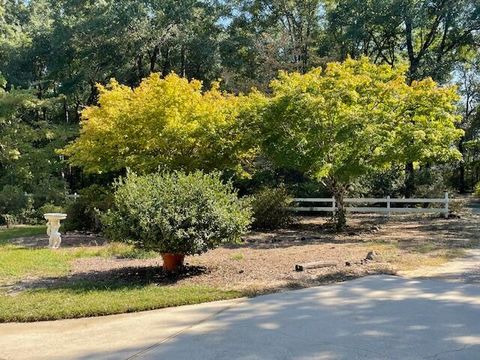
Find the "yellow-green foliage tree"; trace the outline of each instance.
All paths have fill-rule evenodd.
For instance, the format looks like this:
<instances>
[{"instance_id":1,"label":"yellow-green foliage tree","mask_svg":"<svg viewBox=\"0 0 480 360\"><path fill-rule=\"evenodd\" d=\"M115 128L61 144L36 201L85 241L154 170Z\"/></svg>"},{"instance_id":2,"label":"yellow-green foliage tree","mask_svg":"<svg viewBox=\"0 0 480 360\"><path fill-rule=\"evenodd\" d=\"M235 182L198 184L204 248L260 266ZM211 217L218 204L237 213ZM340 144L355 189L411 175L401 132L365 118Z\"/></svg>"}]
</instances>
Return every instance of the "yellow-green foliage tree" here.
<instances>
[{"instance_id":1,"label":"yellow-green foliage tree","mask_svg":"<svg viewBox=\"0 0 480 360\"><path fill-rule=\"evenodd\" d=\"M305 74L293 73L281 73L278 79L271 84L273 94L265 110L261 125L263 136L262 146L265 153L276 166L300 170L325 183L333 193L339 208L337 212L337 229L343 229L345 222L344 197L350 184L358 177L371 171L386 168L396 163L421 162L459 158L460 154L452 145L463 133L454 126L458 119L455 114L456 90L451 87L439 87L430 79L406 85L405 68L393 69L389 66L377 66L365 58L359 60L348 59L343 63L329 63L325 69L315 69Z\"/></svg>"},{"instance_id":2,"label":"yellow-green foliage tree","mask_svg":"<svg viewBox=\"0 0 480 360\"><path fill-rule=\"evenodd\" d=\"M99 86L99 104L83 110L80 136L62 151L68 156L71 164L81 167L87 172L94 173L117 171L128 168L138 172L149 173L159 169L191 171L197 169L209 170L218 169L241 170L242 163L248 161L253 154L245 144L242 118L241 114L255 104L251 97L235 96L221 92L215 83L209 91L202 91L202 84L198 81L189 81L174 74L162 78L157 74L152 74L135 89L121 85L113 79L107 87Z\"/></svg>"}]
</instances>

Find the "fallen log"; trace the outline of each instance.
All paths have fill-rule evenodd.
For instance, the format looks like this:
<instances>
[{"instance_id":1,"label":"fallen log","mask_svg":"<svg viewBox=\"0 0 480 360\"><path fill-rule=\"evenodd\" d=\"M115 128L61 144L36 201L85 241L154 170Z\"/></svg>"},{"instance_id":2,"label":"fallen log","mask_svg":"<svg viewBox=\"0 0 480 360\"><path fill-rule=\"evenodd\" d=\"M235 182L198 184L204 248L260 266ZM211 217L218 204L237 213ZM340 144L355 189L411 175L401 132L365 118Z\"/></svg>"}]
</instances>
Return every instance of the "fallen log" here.
<instances>
[{"instance_id":1,"label":"fallen log","mask_svg":"<svg viewBox=\"0 0 480 360\"><path fill-rule=\"evenodd\" d=\"M337 266L337 262L329 261L317 261L319 262L315 262L300 264L296 264L295 267L295 271L303 271L307 269L311 269L327 267Z\"/></svg>"}]
</instances>

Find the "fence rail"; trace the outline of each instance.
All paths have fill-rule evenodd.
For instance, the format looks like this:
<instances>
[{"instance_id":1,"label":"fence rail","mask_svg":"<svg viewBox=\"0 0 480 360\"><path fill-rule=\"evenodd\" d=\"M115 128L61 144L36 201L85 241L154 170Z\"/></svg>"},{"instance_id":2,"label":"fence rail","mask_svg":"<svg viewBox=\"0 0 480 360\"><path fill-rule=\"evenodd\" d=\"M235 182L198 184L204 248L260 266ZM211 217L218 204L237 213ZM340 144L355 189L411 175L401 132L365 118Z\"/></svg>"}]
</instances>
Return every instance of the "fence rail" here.
<instances>
[{"instance_id":1,"label":"fence rail","mask_svg":"<svg viewBox=\"0 0 480 360\"><path fill-rule=\"evenodd\" d=\"M72 199L75 201L81 196L75 192L76 193L70 194L65 194L65 198ZM26 197L32 198L35 195L25 192L24 195Z\"/></svg>"},{"instance_id":2,"label":"fence rail","mask_svg":"<svg viewBox=\"0 0 480 360\"><path fill-rule=\"evenodd\" d=\"M345 209L349 212L376 213L385 213L389 215L392 213L442 213L444 217L448 217L449 211L449 196L446 191L444 198L391 198L388 196L385 198L345 198L344 201L347 205ZM335 199L333 198L296 198L292 201L297 204L306 203L326 203L331 206L294 206L289 209L296 212L330 212L334 213L338 210ZM443 204L443 207L426 208L412 207L392 207L391 204ZM347 204L386 204L386 207L350 206Z\"/></svg>"}]
</instances>

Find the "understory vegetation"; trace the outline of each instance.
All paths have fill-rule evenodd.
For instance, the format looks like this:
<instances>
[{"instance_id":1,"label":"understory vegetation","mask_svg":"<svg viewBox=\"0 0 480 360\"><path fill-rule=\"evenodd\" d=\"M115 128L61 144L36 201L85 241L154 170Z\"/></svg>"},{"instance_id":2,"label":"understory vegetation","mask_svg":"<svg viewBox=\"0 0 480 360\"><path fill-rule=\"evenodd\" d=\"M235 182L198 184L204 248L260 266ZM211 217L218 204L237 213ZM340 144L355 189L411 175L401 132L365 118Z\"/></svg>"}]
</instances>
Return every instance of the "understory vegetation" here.
<instances>
[{"instance_id":1,"label":"understory vegetation","mask_svg":"<svg viewBox=\"0 0 480 360\"><path fill-rule=\"evenodd\" d=\"M473 244L478 231L466 221L449 233L447 220L429 218L445 239L412 245L398 237L409 231L389 224L398 234L363 240L387 222L359 226L348 210L348 197L443 198L445 193L465 199L480 194L480 6L478 0L437 1L425 0L232 0L228 1L126 0L79 1L75 0L0 1L0 321L29 321L127 312L236 297L249 292L248 286L258 285L261 291L273 291L290 286L292 262L330 255L338 260L339 269L316 273L307 284L392 271L391 267L417 263L438 264ZM325 217L305 225L306 219L292 217L293 198L331 198L335 208ZM67 213L59 231L70 239L58 250L47 249L44 213ZM384 249L384 260L369 265L364 255L368 243ZM436 237L420 215L411 226ZM461 205L451 204L450 213L460 218ZM399 207L420 206L403 200ZM187 255L192 262L181 266ZM256 265L264 261L269 268Z\"/></svg>"}]
</instances>

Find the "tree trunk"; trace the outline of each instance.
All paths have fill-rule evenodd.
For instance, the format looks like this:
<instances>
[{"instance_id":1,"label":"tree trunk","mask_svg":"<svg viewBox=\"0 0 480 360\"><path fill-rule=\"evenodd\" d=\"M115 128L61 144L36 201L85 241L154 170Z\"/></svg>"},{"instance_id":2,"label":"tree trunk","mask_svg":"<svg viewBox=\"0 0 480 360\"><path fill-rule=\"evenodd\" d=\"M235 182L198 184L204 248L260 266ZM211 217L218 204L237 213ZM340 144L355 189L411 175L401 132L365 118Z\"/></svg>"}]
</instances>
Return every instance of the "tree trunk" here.
<instances>
[{"instance_id":1,"label":"tree trunk","mask_svg":"<svg viewBox=\"0 0 480 360\"><path fill-rule=\"evenodd\" d=\"M405 23L405 30L407 51L409 62L409 67L407 79L407 84L411 85L416 76L417 70L418 72L417 66L418 60L415 55L414 51L413 28L412 24L412 20L407 9L404 9ZM404 196L407 198L411 198L415 191L415 178L413 162L407 162L405 165L405 173Z\"/></svg>"},{"instance_id":2,"label":"tree trunk","mask_svg":"<svg viewBox=\"0 0 480 360\"><path fill-rule=\"evenodd\" d=\"M334 214L335 230L338 232L345 230L346 224L346 213L345 204L344 200L346 192L345 188L342 184L338 184L334 179L331 184L331 189L335 202L337 208Z\"/></svg>"},{"instance_id":3,"label":"tree trunk","mask_svg":"<svg viewBox=\"0 0 480 360\"><path fill-rule=\"evenodd\" d=\"M159 46L157 44L154 48L150 57L150 73L152 73L155 71L155 67L160 50Z\"/></svg>"},{"instance_id":4,"label":"tree trunk","mask_svg":"<svg viewBox=\"0 0 480 360\"><path fill-rule=\"evenodd\" d=\"M405 166L405 177L406 175L405 182L405 188L404 195L407 199L408 198L412 197L415 192L415 174L414 169L413 162L407 162Z\"/></svg>"},{"instance_id":5,"label":"tree trunk","mask_svg":"<svg viewBox=\"0 0 480 360\"><path fill-rule=\"evenodd\" d=\"M336 203L337 209L335 213L335 228L337 232L341 232L345 230L346 226L346 212L344 200L344 194L342 193L338 193L334 196Z\"/></svg>"},{"instance_id":6,"label":"tree trunk","mask_svg":"<svg viewBox=\"0 0 480 360\"><path fill-rule=\"evenodd\" d=\"M78 124L80 122L81 118L81 102L77 100L76 99L75 106L75 111L74 116L75 114L75 122Z\"/></svg>"},{"instance_id":7,"label":"tree trunk","mask_svg":"<svg viewBox=\"0 0 480 360\"><path fill-rule=\"evenodd\" d=\"M137 71L137 75L138 79L137 84L140 83L144 76L143 67L143 57L141 53L137 58L137 67L136 65Z\"/></svg>"},{"instance_id":8,"label":"tree trunk","mask_svg":"<svg viewBox=\"0 0 480 360\"><path fill-rule=\"evenodd\" d=\"M186 50L185 45L182 45L181 50L181 75L182 77L186 77Z\"/></svg>"},{"instance_id":9,"label":"tree trunk","mask_svg":"<svg viewBox=\"0 0 480 360\"><path fill-rule=\"evenodd\" d=\"M465 162L463 159L460 163L459 170L459 178L458 189L461 194L465 194L467 190L466 188L465 169ZM458 146L458 150L462 153L462 156L464 156L464 138L463 135L459 142Z\"/></svg>"},{"instance_id":10,"label":"tree trunk","mask_svg":"<svg viewBox=\"0 0 480 360\"><path fill-rule=\"evenodd\" d=\"M164 77L168 75L170 71L170 49L167 47L162 53L163 57L162 76L164 76Z\"/></svg>"}]
</instances>

